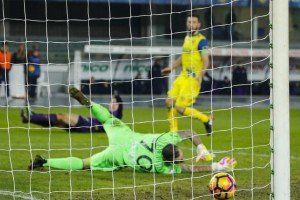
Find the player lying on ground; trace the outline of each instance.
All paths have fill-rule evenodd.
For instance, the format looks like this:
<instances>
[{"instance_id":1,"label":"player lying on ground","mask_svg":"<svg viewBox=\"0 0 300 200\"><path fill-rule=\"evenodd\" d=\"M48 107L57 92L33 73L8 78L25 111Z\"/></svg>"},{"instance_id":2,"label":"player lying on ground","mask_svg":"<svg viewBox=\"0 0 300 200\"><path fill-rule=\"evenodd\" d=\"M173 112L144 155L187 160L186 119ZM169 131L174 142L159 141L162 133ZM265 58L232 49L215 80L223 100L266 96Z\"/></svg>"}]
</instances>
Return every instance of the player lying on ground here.
<instances>
[{"instance_id":1,"label":"player lying on ground","mask_svg":"<svg viewBox=\"0 0 300 200\"><path fill-rule=\"evenodd\" d=\"M104 151L98 153L87 159L82 159L74 157L44 159L38 155L28 166L29 170L32 170L43 167L49 167L57 169L70 170L77 170L88 169L104 171L108 171L119 170L126 167L130 167L137 171L161 173L166 174L186 172L217 171L228 170L232 169L236 166L237 161L228 157L223 158L219 163L215 162L210 165L178 165L184 162L183 152L179 147L174 145L183 140L190 139L196 147L197 153L196 161L201 160L211 161L212 157L205 147L202 143L198 134L191 130L188 130L158 134L145 134L133 132L128 126L119 119L112 116L107 109L98 104L89 101L83 94L83 93L75 88L71 88L69 92L72 97L78 100L81 104L89 107L94 115L103 125L106 133L108 137L109 145Z\"/></svg>"},{"instance_id":2,"label":"player lying on ground","mask_svg":"<svg viewBox=\"0 0 300 200\"><path fill-rule=\"evenodd\" d=\"M65 113L53 113L47 114L31 112L27 108L25 111L21 110L22 123L31 123L39 125L46 127L54 127L52 126L64 128L65 131L76 132L88 133L93 132L104 132L103 124L95 118L89 117L85 117L77 114ZM122 101L121 97L116 95L112 100L109 107L109 111L113 116L117 118L122 119L123 113L123 108Z\"/></svg>"}]
</instances>

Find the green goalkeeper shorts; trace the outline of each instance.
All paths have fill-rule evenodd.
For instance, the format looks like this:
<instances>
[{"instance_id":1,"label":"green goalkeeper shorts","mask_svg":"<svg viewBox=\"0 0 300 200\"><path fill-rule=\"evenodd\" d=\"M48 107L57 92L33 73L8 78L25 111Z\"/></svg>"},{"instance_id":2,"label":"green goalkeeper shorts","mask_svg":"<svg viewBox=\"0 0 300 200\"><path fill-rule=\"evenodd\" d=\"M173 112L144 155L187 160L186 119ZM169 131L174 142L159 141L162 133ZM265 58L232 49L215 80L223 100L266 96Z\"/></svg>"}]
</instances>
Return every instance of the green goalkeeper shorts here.
<instances>
[{"instance_id":1,"label":"green goalkeeper shorts","mask_svg":"<svg viewBox=\"0 0 300 200\"><path fill-rule=\"evenodd\" d=\"M129 152L133 142L133 138L134 132L124 123L120 120L116 118L109 118L104 124L104 128L109 140L109 146L105 150L94 155L90 159L90 168L94 170L109 171L117 170L127 166L124 161L124 156L128 155L128 151Z\"/></svg>"}]
</instances>

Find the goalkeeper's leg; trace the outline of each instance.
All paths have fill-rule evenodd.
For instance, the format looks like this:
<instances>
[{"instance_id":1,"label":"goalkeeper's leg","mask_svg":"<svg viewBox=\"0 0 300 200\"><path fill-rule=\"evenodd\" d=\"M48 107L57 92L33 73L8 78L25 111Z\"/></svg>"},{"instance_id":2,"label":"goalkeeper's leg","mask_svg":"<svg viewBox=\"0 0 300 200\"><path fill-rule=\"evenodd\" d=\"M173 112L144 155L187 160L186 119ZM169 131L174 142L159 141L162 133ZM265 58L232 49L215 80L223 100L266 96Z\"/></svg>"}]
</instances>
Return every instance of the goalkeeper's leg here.
<instances>
[{"instance_id":1,"label":"goalkeeper's leg","mask_svg":"<svg viewBox=\"0 0 300 200\"><path fill-rule=\"evenodd\" d=\"M81 91L74 87L70 87L69 90L69 92L70 96L77 100L81 105L91 106L91 102L90 101Z\"/></svg>"},{"instance_id":2,"label":"goalkeeper's leg","mask_svg":"<svg viewBox=\"0 0 300 200\"><path fill-rule=\"evenodd\" d=\"M47 160L43 158L39 155L38 154L32 162L31 160L28 166L28 169L31 170L39 169L45 167L49 167L57 169L68 170L81 170L86 168L90 168L87 166L85 166L84 161L83 159L75 157L59 158L47 159Z\"/></svg>"},{"instance_id":3,"label":"goalkeeper's leg","mask_svg":"<svg viewBox=\"0 0 300 200\"><path fill-rule=\"evenodd\" d=\"M92 113L101 123L105 123L108 119L112 117L112 116L106 108L96 103L90 101L81 91L76 88L73 87L69 89L70 96L77 100L80 104L84 105L89 106L91 107Z\"/></svg>"},{"instance_id":4,"label":"goalkeeper's leg","mask_svg":"<svg viewBox=\"0 0 300 200\"><path fill-rule=\"evenodd\" d=\"M108 119L112 118L112 116L106 108L96 103L92 102L91 101L92 108L91 106L92 113L98 120L104 124Z\"/></svg>"}]
</instances>

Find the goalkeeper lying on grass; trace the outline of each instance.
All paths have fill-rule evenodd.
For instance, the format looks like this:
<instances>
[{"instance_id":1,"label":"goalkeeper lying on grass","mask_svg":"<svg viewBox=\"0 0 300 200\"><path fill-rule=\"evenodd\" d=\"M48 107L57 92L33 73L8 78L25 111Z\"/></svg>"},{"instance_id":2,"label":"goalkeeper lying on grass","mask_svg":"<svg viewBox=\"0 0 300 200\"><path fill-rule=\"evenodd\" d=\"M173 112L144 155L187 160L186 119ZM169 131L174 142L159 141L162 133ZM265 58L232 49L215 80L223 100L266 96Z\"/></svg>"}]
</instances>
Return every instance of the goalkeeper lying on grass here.
<instances>
[{"instance_id":1,"label":"goalkeeper lying on grass","mask_svg":"<svg viewBox=\"0 0 300 200\"><path fill-rule=\"evenodd\" d=\"M197 153L196 162L201 160L211 161L212 157L200 140L199 136L193 130L187 130L157 134L145 134L133 132L130 128L119 119L112 116L107 109L98 104L89 101L83 94L83 93L75 88L71 88L69 92L71 96L77 100L82 104L90 108L93 114L99 121L103 123L105 131L108 137L109 145L105 150L96 154L89 158L84 159L73 157L44 159L38 155L28 166L29 170L32 170L44 167L49 167L57 169L70 170L77 170L88 169L104 171L108 171L119 170L126 167L130 167L138 171L168 174L186 172L220 171L233 169L237 164L236 160L228 157L223 158L219 163L215 162L210 165L187 165L179 164L184 162L183 152L176 144L186 139L190 139L196 147Z\"/></svg>"}]
</instances>

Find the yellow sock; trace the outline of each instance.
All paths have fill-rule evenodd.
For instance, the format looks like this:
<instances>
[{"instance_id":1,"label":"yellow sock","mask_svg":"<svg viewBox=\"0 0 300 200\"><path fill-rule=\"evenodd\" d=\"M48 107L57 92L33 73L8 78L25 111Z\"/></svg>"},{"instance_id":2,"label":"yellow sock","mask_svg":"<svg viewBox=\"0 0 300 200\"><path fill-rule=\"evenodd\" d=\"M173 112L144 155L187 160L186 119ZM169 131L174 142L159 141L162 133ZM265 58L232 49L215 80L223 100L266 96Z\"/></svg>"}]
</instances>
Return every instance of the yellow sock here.
<instances>
[{"instance_id":1,"label":"yellow sock","mask_svg":"<svg viewBox=\"0 0 300 200\"><path fill-rule=\"evenodd\" d=\"M187 107L186 106L184 113L182 113L186 116L191 116L193 118L199 119L201 121L205 123L208 122L209 119L207 115L204 114L193 108Z\"/></svg>"},{"instance_id":2,"label":"yellow sock","mask_svg":"<svg viewBox=\"0 0 300 200\"><path fill-rule=\"evenodd\" d=\"M177 132L178 130L178 122L177 115L177 111L176 109L172 107L172 109L171 107L168 111L168 119L171 133L172 132Z\"/></svg>"}]
</instances>

